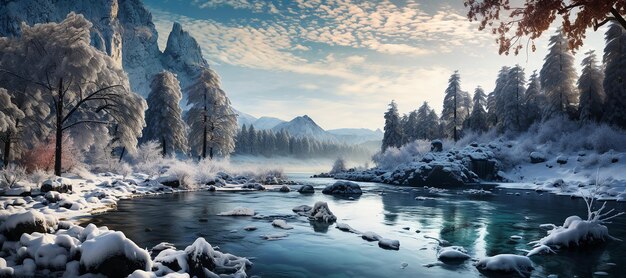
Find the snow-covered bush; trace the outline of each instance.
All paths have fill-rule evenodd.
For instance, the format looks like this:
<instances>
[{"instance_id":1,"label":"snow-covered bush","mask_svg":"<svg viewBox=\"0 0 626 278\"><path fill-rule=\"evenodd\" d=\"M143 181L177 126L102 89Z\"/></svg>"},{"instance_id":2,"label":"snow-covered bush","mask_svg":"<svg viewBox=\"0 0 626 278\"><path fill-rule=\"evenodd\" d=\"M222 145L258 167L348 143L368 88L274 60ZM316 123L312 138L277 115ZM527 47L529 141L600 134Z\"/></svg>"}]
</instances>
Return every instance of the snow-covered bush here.
<instances>
[{"instance_id":1,"label":"snow-covered bush","mask_svg":"<svg viewBox=\"0 0 626 278\"><path fill-rule=\"evenodd\" d=\"M175 177L183 188L191 188L196 185L195 181L194 176L196 172L196 166L193 162L189 161L184 161L174 160L168 165L170 165L168 169L164 174Z\"/></svg>"},{"instance_id":2,"label":"snow-covered bush","mask_svg":"<svg viewBox=\"0 0 626 278\"><path fill-rule=\"evenodd\" d=\"M149 141L139 145L137 152L134 156L135 167L137 171L144 173L152 177L159 176L162 166L163 159L161 151L159 144L155 141Z\"/></svg>"},{"instance_id":3,"label":"snow-covered bush","mask_svg":"<svg viewBox=\"0 0 626 278\"><path fill-rule=\"evenodd\" d=\"M7 189L7 188L11 188L17 183L24 179L26 175L26 171L24 167L19 166L15 164L10 164L0 170L0 187Z\"/></svg>"},{"instance_id":4,"label":"snow-covered bush","mask_svg":"<svg viewBox=\"0 0 626 278\"><path fill-rule=\"evenodd\" d=\"M346 165L346 160L340 157L336 159L329 173L332 174L343 172L347 170Z\"/></svg>"},{"instance_id":5,"label":"snow-covered bush","mask_svg":"<svg viewBox=\"0 0 626 278\"><path fill-rule=\"evenodd\" d=\"M420 157L430 151L431 145L429 141L423 140L417 140L398 148L392 147L388 148L385 152L374 155L373 160L377 167L387 170L391 170L397 167L398 165L414 161L415 157Z\"/></svg>"},{"instance_id":6,"label":"snow-covered bush","mask_svg":"<svg viewBox=\"0 0 626 278\"><path fill-rule=\"evenodd\" d=\"M587 219L585 220L578 216L571 216L566 218L562 226L558 226L551 224L544 224L545 227L552 227L547 236L539 240L529 243L534 245L534 249L528 252L527 256L543 253L554 253L550 247L565 248L572 246L576 246L615 239L610 235L607 227L602 224L612 223L608 221L624 214L623 212L617 212L613 209L606 211L606 203L605 201L599 209L594 210L594 204L597 200L596 196L601 184L596 179L596 186L588 195L582 195L587 207Z\"/></svg>"}]
</instances>

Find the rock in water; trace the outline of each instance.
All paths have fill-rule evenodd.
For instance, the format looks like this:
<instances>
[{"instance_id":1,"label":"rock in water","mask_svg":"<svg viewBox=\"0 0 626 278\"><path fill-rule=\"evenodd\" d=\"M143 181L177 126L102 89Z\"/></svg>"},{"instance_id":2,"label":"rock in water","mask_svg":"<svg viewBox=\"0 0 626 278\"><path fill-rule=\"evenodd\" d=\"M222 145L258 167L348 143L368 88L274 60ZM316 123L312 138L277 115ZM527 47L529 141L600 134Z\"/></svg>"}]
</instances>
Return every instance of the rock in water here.
<instances>
[{"instance_id":1,"label":"rock in water","mask_svg":"<svg viewBox=\"0 0 626 278\"><path fill-rule=\"evenodd\" d=\"M304 194L313 194L315 191L313 186L309 185L302 185L298 190L299 193Z\"/></svg>"},{"instance_id":2,"label":"rock in water","mask_svg":"<svg viewBox=\"0 0 626 278\"><path fill-rule=\"evenodd\" d=\"M361 195L362 191L359 185L353 182L343 181L338 181L331 185L326 186L322 192L323 194L334 195Z\"/></svg>"}]
</instances>

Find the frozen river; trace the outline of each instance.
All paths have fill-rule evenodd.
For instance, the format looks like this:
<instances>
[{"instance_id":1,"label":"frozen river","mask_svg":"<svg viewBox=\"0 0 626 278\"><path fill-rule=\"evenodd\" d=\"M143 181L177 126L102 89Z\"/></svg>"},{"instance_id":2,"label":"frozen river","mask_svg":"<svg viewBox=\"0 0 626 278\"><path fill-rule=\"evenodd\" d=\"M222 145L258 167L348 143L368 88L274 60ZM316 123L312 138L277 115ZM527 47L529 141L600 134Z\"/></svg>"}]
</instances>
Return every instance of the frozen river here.
<instances>
[{"instance_id":1,"label":"frozen river","mask_svg":"<svg viewBox=\"0 0 626 278\"><path fill-rule=\"evenodd\" d=\"M527 242L543 237L546 232L538 227L541 223L561 224L566 217L575 214L586 217L586 208L583 200L549 194L515 190L495 189L493 196L477 196L456 189L434 194L422 188L401 187L372 183L360 183L365 194L353 200L320 194L323 187L335 181L330 179L310 179L308 174L291 174L290 179L315 186L316 194L304 195L297 192L196 192L149 197L119 201L117 210L87 219L97 225L105 225L112 229L122 231L139 246L149 248L163 241L171 242L181 249L190 244L198 237L202 237L225 252L253 258L254 265L247 274L265 277L476 277L481 275L469 260L459 264L437 263L437 242L424 236L445 239L453 245L463 246L474 259L503 253L526 254L515 249L531 249ZM545 277L550 274L556 274L560 277L591 277L597 271L607 272L609 277L624 277L626 273L626 242L612 242L589 250L559 251L557 255L531 257L535 266L532 277ZM383 237L400 240L400 251L380 249L376 242L365 241L355 234L341 231L333 226L310 222L292 212L292 208L299 205L312 205L317 201L327 202L340 223L345 223L357 230L375 232ZM230 210L236 207L245 207L253 209L266 218L216 216L221 212ZM626 215L608 225L612 236L626 240ZM271 221L276 218L284 219L295 229L283 230L271 226ZM286 232L289 236L280 240L269 241L262 239L261 235ZM626 212L626 204L611 202L610 206ZM242 228L251 225L258 227L256 231L247 231ZM510 240L513 235L522 236L520 240Z\"/></svg>"}]
</instances>

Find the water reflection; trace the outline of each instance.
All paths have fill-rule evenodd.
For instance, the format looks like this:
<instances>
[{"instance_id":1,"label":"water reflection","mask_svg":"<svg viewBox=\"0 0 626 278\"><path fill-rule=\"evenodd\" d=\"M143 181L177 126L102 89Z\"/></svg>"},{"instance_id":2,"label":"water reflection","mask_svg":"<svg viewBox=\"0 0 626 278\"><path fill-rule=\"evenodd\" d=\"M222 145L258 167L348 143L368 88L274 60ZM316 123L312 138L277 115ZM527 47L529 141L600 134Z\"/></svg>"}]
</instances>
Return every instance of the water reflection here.
<instances>
[{"instance_id":1,"label":"water reflection","mask_svg":"<svg viewBox=\"0 0 626 278\"><path fill-rule=\"evenodd\" d=\"M122 231L142 247L152 247L163 240L184 248L200 235L226 252L256 258L250 274L271 277L480 277L471 260L454 264L441 264L428 268L423 265L437 262L437 242L423 236L428 236L443 239L454 245L463 246L475 258L504 253L523 254L516 249L529 249L528 242L546 235L538 226L543 223L560 223L574 211L580 214L586 212L584 202L570 198L532 192L523 196L507 195L511 191L499 190L492 196L469 195L459 191L452 191L434 194L419 188L406 188L362 183L364 193L359 199L338 198L321 194L321 189L334 180L297 177L316 188L316 194L303 195L296 192L228 193L200 192L143 198L120 202L117 211L94 217L90 221ZM591 250L560 251L558 255L532 258L537 268L533 273L533 277L544 277L550 274L557 274L561 277L589 277L596 271L605 271L617 278L626 268L626 252L620 249L621 242L617 242ZM375 232L384 237L400 241L400 251L382 250L376 243L363 240L357 235L340 231L332 225L316 222L295 215L291 210L295 206L306 204L311 206L317 201L325 201L341 222L346 223L358 230ZM252 207L258 214L269 216L261 218L216 216L220 212L229 210L238 206ZM619 238L626 238L626 221L619 219L608 226L612 234ZM284 218L295 229L284 231L271 226L271 221L276 218ZM290 235L283 240L265 241L259 236L285 231ZM617 210L626 211L624 204L611 203ZM246 231L242 228L251 225L258 227L257 231ZM522 236L522 240L510 240L512 235ZM409 263L405 269L400 266L403 262Z\"/></svg>"}]
</instances>

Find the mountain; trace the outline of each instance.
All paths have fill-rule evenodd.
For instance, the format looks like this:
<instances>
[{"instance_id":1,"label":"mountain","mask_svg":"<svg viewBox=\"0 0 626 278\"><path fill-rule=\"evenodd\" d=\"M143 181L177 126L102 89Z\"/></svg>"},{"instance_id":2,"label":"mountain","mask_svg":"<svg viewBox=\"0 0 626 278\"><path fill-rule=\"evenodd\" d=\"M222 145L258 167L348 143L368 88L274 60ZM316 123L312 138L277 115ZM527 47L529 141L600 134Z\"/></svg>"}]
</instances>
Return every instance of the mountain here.
<instances>
[{"instance_id":1,"label":"mountain","mask_svg":"<svg viewBox=\"0 0 626 278\"><path fill-rule=\"evenodd\" d=\"M256 130L267 130L271 129L280 124L285 123L285 121L277 118L264 116L255 121L253 124Z\"/></svg>"},{"instance_id":2,"label":"mountain","mask_svg":"<svg viewBox=\"0 0 626 278\"><path fill-rule=\"evenodd\" d=\"M233 110L237 115L237 122L239 127L241 127L245 124L246 126L250 126L252 123L253 125L256 120L257 122L257 118L249 114L233 109Z\"/></svg>"},{"instance_id":3,"label":"mountain","mask_svg":"<svg viewBox=\"0 0 626 278\"><path fill-rule=\"evenodd\" d=\"M278 132L282 130L286 131L291 135L302 138L306 137L318 140L318 141L337 142L337 139L331 134L327 132L318 125L308 116L304 115L295 118L288 122L284 122L279 124L272 128L273 131Z\"/></svg>"},{"instance_id":4,"label":"mountain","mask_svg":"<svg viewBox=\"0 0 626 278\"><path fill-rule=\"evenodd\" d=\"M82 14L93 24L91 31L91 44L98 49L106 53L119 63L128 74L131 88L135 92L145 97L149 94L149 85L152 78L155 74L163 70L169 70L176 74L183 89L188 85L198 69L210 67L203 57L198 42L179 24L175 22L169 35L165 52L160 52L157 41L158 36L151 14L140 0L95 0L91 1L75 0L0 0L0 36L17 36L21 34L20 26L22 22L32 25L37 23L60 22L72 11ZM186 105L186 96L183 96L182 106Z\"/></svg>"},{"instance_id":5,"label":"mountain","mask_svg":"<svg viewBox=\"0 0 626 278\"><path fill-rule=\"evenodd\" d=\"M327 132L335 136L339 141L350 144L358 144L370 141L381 141L383 138L383 133L380 129L374 130L367 129L363 128L345 128L341 129L328 130Z\"/></svg>"}]
</instances>

